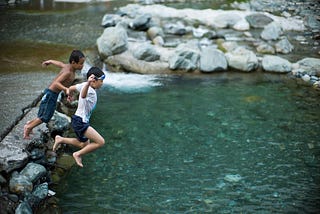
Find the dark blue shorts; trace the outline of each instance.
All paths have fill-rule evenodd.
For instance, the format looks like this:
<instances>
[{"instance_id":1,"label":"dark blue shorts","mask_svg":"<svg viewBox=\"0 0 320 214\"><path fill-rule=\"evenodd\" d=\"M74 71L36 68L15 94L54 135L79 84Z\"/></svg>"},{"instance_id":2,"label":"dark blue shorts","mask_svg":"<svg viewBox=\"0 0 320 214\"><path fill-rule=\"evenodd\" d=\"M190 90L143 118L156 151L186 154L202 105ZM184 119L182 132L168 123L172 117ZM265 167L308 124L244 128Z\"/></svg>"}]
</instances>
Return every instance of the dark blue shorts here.
<instances>
[{"instance_id":1,"label":"dark blue shorts","mask_svg":"<svg viewBox=\"0 0 320 214\"><path fill-rule=\"evenodd\" d=\"M82 142L87 142L88 140L89 139L85 137L84 134L88 127L90 126L89 123L85 123L83 122L81 117L74 115L73 114L71 124L79 141Z\"/></svg>"},{"instance_id":2,"label":"dark blue shorts","mask_svg":"<svg viewBox=\"0 0 320 214\"><path fill-rule=\"evenodd\" d=\"M38 118L40 118L42 122L48 123L52 117L56 108L57 101L59 93L54 92L49 89L45 89L44 94L41 100L38 113Z\"/></svg>"}]
</instances>

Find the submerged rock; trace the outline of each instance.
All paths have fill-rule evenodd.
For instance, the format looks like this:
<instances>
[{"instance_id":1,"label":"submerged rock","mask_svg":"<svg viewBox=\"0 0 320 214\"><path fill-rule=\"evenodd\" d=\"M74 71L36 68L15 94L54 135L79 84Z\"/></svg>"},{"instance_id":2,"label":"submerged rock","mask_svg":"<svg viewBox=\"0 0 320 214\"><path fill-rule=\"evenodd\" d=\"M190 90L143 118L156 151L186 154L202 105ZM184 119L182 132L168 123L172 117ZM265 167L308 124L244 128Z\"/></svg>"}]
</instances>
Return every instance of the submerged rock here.
<instances>
[{"instance_id":1,"label":"submerged rock","mask_svg":"<svg viewBox=\"0 0 320 214\"><path fill-rule=\"evenodd\" d=\"M243 179L242 178L239 174L229 174L225 176L224 179L225 180L229 182L238 182Z\"/></svg>"}]
</instances>

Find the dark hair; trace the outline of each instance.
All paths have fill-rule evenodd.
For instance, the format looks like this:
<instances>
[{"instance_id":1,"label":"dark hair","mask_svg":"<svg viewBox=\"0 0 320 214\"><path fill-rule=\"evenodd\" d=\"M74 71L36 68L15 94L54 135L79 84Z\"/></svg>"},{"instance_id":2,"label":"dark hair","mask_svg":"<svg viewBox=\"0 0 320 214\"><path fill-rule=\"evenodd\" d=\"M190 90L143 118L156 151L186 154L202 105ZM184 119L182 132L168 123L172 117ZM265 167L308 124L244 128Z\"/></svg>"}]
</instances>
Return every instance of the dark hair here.
<instances>
[{"instance_id":1,"label":"dark hair","mask_svg":"<svg viewBox=\"0 0 320 214\"><path fill-rule=\"evenodd\" d=\"M92 74L96 75L94 76L98 78L101 77L103 74L104 76L104 73L100 68L96 67L91 67L87 73L87 80Z\"/></svg>"},{"instance_id":2,"label":"dark hair","mask_svg":"<svg viewBox=\"0 0 320 214\"><path fill-rule=\"evenodd\" d=\"M69 58L69 62L71 65L72 61L73 61L77 63L81 60L80 59L85 57L83 53L79 50L73 50Z\"/></svg>"}]
</instances>

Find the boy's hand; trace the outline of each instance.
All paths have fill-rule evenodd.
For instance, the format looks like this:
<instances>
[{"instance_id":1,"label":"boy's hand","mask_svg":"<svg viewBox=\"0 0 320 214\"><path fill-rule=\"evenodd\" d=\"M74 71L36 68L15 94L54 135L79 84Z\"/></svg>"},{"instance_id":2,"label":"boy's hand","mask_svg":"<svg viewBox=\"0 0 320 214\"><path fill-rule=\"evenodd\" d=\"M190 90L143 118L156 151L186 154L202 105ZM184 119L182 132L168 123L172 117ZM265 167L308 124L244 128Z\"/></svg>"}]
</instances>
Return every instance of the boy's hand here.
<instances>
[{"instance_id":1,"label":"boy's hand","mask_svg":"<svg viewBox=\"0 0 320 214\"><path fill-rule=\"evenodd\" d=\"M88 83L90 83L94 81L95 79L95 75L93 73L88 79Z\"/></svg>"},{"instance_id":2,"label":"boy's hand","mask_svg":"<svg viewBox=\"0 0 320 214\"><path fill-rule=\"evenodd\" d=\"M73 97L71 92L70 94L70 89L68 88L66 89L67 101L69 102L73 101Z\"/></svg>"},{"instance_id":3,"label":"boy's hand","mask_svg":"<svg viewBox=\"0 0 320 214\"><path fill-rule=\"evenodd\" d=\"M50 60L45 60L47 61L42 62L42 67L46 67L51 64Z\"/></svg>"}]
</instances>

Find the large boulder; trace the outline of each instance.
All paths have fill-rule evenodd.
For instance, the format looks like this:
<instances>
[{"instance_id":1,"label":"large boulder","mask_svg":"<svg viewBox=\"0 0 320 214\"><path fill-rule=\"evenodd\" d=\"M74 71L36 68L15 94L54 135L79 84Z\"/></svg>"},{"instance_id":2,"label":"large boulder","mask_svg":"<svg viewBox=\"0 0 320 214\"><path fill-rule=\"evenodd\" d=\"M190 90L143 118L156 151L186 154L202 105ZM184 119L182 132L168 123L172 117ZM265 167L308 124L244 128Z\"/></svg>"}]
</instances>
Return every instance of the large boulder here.
<instances>
[{"instance_id":1,"label":"large boulder","mask_svg":"<svg viewBox=\"0 0 320 214\"><path fill-rule=\"evenodd\" d=\"M116 25L116 27L112 27L106 28L103 32L103 33L97 40L97 44L98 50L100 55L103 59L116 54L119 54L127 50L128 46L128 39L127 32L124 28L121 24L121 23Z\"/></svg>"}]
</instances>

